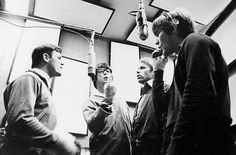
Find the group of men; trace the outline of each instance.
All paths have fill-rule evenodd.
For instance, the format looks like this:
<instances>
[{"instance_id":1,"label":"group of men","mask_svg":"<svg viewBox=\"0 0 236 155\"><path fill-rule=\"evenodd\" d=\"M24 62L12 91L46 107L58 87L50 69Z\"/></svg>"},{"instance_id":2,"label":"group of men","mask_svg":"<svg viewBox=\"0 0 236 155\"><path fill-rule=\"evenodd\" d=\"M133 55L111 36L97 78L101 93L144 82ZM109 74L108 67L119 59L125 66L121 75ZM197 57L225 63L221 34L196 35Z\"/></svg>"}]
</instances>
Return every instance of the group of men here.
<instances>
[{"instance_id":1,"label":"group of men","mask_svg":"<svg viewBox=\"0 0 236 155\"><path fill-rule=\"evenodd\" d=\"M162 56L150 58L141 58L136 72L138 82L143 85L141 92L140 98L135 108L134 116L131 121L129 113L129 108L126 102L116 95L116 88L113 83L112 69L105 63L99 63L96 67L96 73L93 83L97 91L85 102L82 110L89 129L92 134L89 141L91 155L213 155L229 155L234 154L234 143L229 134L229 130L232 120L230 114L230 103L227 65L221 53L219 45L209 37L195 32L194 22L189 14L181 10L176 10L162 14L153 21L152 29L156 38L157 48L163 52ZM32 58L32 69L8 85L4 93L4 102L6 110L6 121L7 119L6 132L7 142L1 147L0 155L45 155L49 154L72 155L80 154L80 146L75 137L68 133L55 131L56 119L52 98L48 82L50 78L61 75L61 70L63 65L61 51L60 47L52 45L45 45L37 48L33 51ZM163 76L168 58L174 54L178 56L175 60L173 81L170 87L164 83Z\"/></svg>"}]
</instances>

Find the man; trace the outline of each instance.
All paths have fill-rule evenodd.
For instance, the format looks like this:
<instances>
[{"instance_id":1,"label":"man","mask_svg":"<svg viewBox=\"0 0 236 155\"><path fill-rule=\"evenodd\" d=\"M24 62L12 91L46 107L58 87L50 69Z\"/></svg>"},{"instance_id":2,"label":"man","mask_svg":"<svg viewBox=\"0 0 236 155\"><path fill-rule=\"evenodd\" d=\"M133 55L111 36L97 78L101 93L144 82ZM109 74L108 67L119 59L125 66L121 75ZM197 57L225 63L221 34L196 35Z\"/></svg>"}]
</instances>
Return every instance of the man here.
<instances>
[{"instance_id":1,"label":"man","mask_svg":"<svg viewBox=\"0 0 236 155\"><path fill-rule=\"evenodd\" d=\"M89 143L91 155L130 155L131 153L130 135L131 129L131 124L129 116L129 111L127 103L116 96L116 89L112 82L113 81L112 70L106 63L100 63L96 65L96 73L95 78L93 82L95 87L97 91L86 101L83 107L83 111L84 117L87 123L88 127L92 134Z\"/></svg>"},{"instance_id":2,"label":"man","mask_svg":"<svg viewBox=\"0 0 236 155\"><path fill-rule=\"evenodd\" d=\"M228 135L228 130L232 121L230 115L230 103L227 66L221 52L219 45L209 37L202 34L194 33L194 22L188 13L180 10L177 10L165 13L154 20L152 29L154 34L156 37L158 46L163 52L165 57L166 57L173 53L178 53L178 57L176 67L175 66L174 79L171 88L168 94L170 96L166 126L165 137L165 145L169 147L167 154L172 155L226 155L232 153L230 149L233 143L232 142ZM158 61L162 62L162 58L158 58L156 64L158 67ZM163 94L160 90L159 93Z\"/></svg>"},{"instance_id":3,"label":"man","mask_svg":"<svg viewBox=\"0 0 236 155\"><path fill-rule=\"evenodd\" d=\"M159 155L160 153L161 144L162 140L162 129L164 120L163 119L162 114L165 112L161 113L157 113L157 108L155 102L152 98L153 98L153 91L152 87L153 81L153 72L152 59L147 57L146 57L139 60L139 63L137 71L137 78L139 83L143 85L143 87L141 90L141 97L136 106L133 118L132 129L132 142L133 154L136 155Z\"/></svg>"},{"instance_id":4,"label":"man","mask_svg":"<svg viewBox=\"0 0 236 155\"><path fill-rule=\"evenodd\" d=\"M44 155L48 154L65 155L76 155L80 151L75 143L76 141L75 137L68 133L58 133L54 131L56 124L56 118L50 90L49 81L52 77L61 76L61 72L63 65L61 52L62 52L61 48L57 46L48 44L36 47L33 51L32 56L32 69L16 79L8 85L4 92L4 103L6 110L6 119L7 123L6 128L6 132L7 142L1 147L0 154L3 155Z\"/></svg>"}]
</instances>

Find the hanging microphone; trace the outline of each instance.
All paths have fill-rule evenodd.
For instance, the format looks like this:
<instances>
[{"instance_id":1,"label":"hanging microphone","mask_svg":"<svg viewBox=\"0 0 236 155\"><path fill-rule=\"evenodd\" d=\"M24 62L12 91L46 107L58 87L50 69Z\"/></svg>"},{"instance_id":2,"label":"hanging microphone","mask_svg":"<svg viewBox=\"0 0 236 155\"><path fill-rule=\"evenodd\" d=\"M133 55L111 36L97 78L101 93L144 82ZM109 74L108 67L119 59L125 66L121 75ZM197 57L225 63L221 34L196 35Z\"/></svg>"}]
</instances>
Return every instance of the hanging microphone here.
<instances>
[{"instance_id":1,"label":"hanging microphone","mask_svg":"<svg viewBox=\"0 0 236 155\"><path fill-rule=\"evenodd\" d=\"M96 58L96 54L94 50L94 42L95 30L92 30L91 33L91 37L89 45L88 60L88 76L90 76L93 81L95 77L95 72Z\"/></svg>"},{"instance_id":2,"label":"hanging microphone","mask_svg":"<svg viewBox=\"0 0 236 155\"><path fill-rule=\"evenodd\" d=\"M148 38L148 30L147 19L145 11L144 4L143 0L139 0L139 10L137 12L136 16L136 20L138 31L139 38L144 41L145 40Z\"/></svg>"}]
</instances>

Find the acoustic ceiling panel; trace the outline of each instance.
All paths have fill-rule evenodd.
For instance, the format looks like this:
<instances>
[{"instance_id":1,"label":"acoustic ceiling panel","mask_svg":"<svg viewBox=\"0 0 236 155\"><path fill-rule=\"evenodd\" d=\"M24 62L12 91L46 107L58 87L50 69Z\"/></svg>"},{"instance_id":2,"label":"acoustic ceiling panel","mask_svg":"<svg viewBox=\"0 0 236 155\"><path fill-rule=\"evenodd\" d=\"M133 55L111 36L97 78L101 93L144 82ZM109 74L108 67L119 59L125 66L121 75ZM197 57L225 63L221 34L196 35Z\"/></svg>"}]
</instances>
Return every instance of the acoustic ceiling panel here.
<instances>
[{"instance_id":1,"label":"acoustic ceiling panel","mask_svg":"<svg viewBox=\"0 0 236 155\"><path fill-rule=\"evenodd\" d=\"M4 7L0 9L2 9L18 15L27 16L28 14L29 4L29 0L22 0L18 1L14 0L0 0L1 1L0 3L3 5L0 7Z\"/></svg>"},{"instance_id":2,"label":"acoustic ceiling panel","mask_svg":"<svg viewBox=\"0 0 236 155\"><path fill-rule=\"evenodd\" d=\"M107 24L113 13L113 10L106 8L102 7L89 3L79 0L59 0L61 1L55 0L35 0L35 8L32 16L36 16L52 20L58 22L62 24L73 26L80 28L95 29L96 33L102 34Z\"/></svg>"},{"instance_id":3,"label":"acoustic ceiling panel","mask_svg":"<svg viewBox=\"0 0 236 155\"><path fill-rule=\"evenodd\" d=\"M232 0L152 0L154 1L150 4L153 6L164 9L169 11L174 9L177 8L185 8L190 11L195 21L199 22L205 25L209 24L230 2Z\"/></svg>"}]
</instances>

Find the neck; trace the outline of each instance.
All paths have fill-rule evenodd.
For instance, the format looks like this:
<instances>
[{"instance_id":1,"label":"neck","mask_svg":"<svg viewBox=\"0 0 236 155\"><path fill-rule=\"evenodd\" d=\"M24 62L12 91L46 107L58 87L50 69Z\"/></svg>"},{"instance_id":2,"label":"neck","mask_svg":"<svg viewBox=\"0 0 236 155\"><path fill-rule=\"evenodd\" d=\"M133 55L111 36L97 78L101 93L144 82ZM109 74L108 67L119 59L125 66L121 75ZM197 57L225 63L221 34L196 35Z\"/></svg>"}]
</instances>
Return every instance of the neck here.
<instances>
[{"instance_id":1,"label":"neck","mask_svg":"<svg viewBox=\"0 0 236 155\"><path fill-rule=\"evenodd\" d=\"M50 78L52 78L49 74L48 70L46 66L41 66L43 67L38 67L36 68L40 69L46 73L47 73Z\"/></svg>"},{"instance_id":2,"label":"neck","mask_svg":"<svg viewBox=\"0 0 236 155\"><path fill-rule=\"evenodd\" d=\"M100 84L102 85L97 84L97 90L101 93L103 94L104 92L104 85Z\"/></svg>"},{"instance_id":3,"label":"neck","mask_svg":"<svg viewBox=\"0 0 236 155\"><path fill-rule=\"evenodd\" d=\"M36 67L34 68L37 68L43 71L48 74L51 79L51 76L49 74L47 66L43 65L44 64L40 64Z\"/></svg>"}]
</instances>

